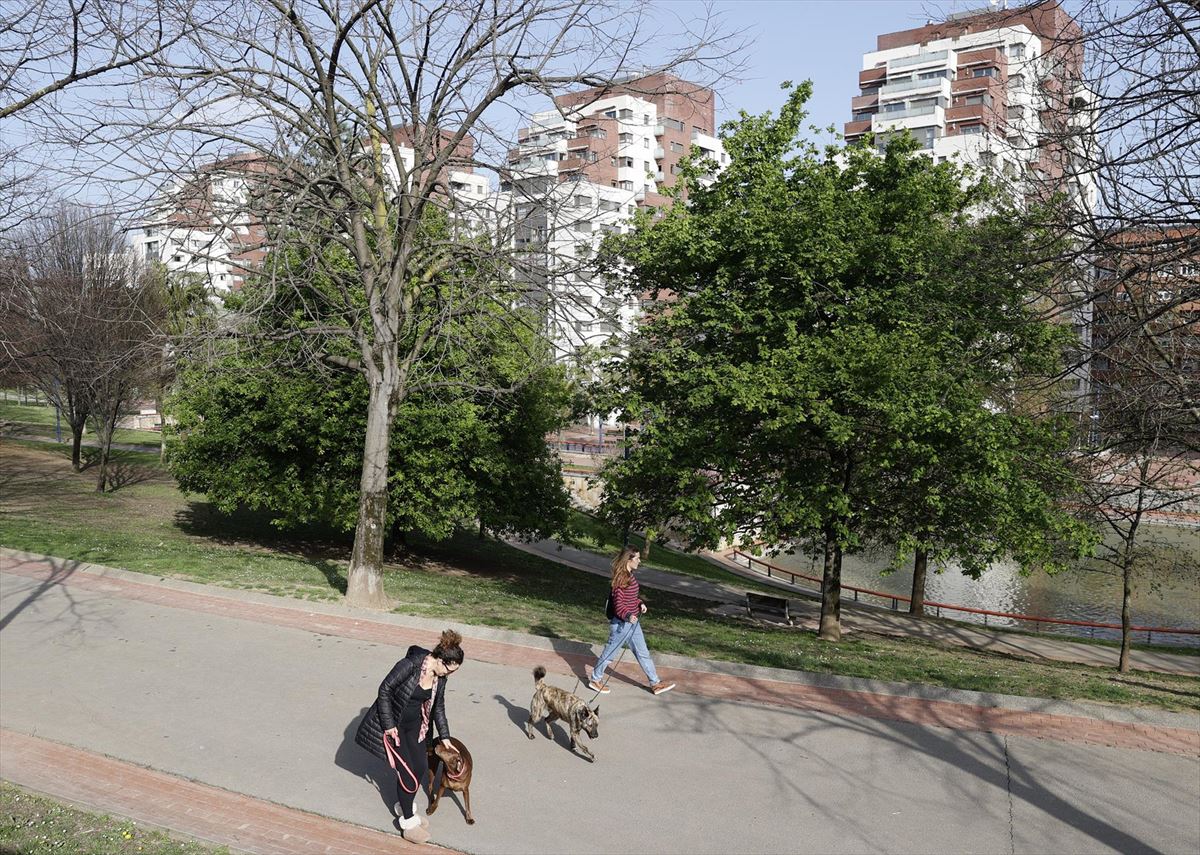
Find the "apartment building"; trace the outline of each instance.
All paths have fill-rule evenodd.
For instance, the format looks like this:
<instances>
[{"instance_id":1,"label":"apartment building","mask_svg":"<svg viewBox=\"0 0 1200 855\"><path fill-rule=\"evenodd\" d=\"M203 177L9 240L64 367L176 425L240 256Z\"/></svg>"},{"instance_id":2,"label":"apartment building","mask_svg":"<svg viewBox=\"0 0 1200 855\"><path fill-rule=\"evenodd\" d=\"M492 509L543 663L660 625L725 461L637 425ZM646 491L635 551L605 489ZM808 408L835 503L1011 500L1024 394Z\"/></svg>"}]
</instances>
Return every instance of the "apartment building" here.
<instances>
[{"instance_id":1,"label":"apartment building","mask_svg":"<svg viewBox=\"0 0 1200 855\"><path fill-rule=\"evenodd\" d=\"M246 153L217 160L173 181L162 191L149 216L131 235L131 243L138 258L148 263L162 263L171 274L193 275L203 279L215 294L240 289L247 277L262 263L267 253L267 228L252 196L268 184L276 169L263 155ZM474 142L468 137L460 142L440 181L451 207L473 225L480 225L492 210L492 191L488 177L473 171ZM384 169L394 187L399 185L402 168L406 174L414 167L415 155L410 128L393 131L398 163L391 146L384 146ZM442 139L448 142L449 134L441 132Z\"/></svg>"},{"instance_id":2,"label":"apartment building","mask_svg":"<svg viewBox=\"0 0 1200 855\"><path fill-rule=\"evenodd\" d=\"M715 133L714 92L665 73L632 78L606 87L589 88L556 98L554 108L532 115L529 126L518 131L518 144L509 153L506 173L501 176L502 207L512 212L515 245L530 260L527 268L536 294L547 308L548 333L562 356L586 346L603 344L613 333L630 328L640 311L639 299L612 297L587 265L605 235L625 231L638 208L655 208L670 201L663 191L677 184L681 161L695 146L720 169L728 159Z\"/></svg>"},{"instance_id":3,"label":"apartment building","mask_svg":"<svg viewBox=\"0 0 1200 855\"><path fill-rule=\"evenodd\" d=\"M1063 128L1088 122L1092 95L1082 83L1083 58L1079 27L1056 0L1048 0L1017 8L988 7L952 15L945 20L878 36L876 50L864 55L859 78L860 94L851 100L852 118L843 128L847 142L857 141L870 131L881 147L891 135L907 129L936 160L951 159L1006 178L1020 199L1047 190L1069 193L1079 206L1092 209L1097 201L1094 183L1063 144Z\"/></svg>"}]
</instances>

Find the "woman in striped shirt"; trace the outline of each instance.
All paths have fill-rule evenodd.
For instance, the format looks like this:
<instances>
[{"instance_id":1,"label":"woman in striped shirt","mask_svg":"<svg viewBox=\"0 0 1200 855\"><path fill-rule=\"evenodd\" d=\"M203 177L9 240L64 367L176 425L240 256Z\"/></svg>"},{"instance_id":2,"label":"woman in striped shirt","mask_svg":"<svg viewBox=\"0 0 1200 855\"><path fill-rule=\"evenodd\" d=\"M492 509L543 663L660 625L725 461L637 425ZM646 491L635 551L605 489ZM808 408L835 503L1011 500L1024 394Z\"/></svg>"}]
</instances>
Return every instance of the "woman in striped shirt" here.
<instances>
[{"instance_id":1,"label":"woman in striped shirt","mask_svg":"<svg viewBox=\"0 0 1200 855\"><path fill-rule=\"evenodd\" d=\"M604 673L615 653L626 644L630 645L650 684L651 691L657 695L671 690L676 684L660 681L648 650L639 618L647 612L647 606L641 601L639 584L633 574L640 562L641 557L637 548L625 546L612 563L612 580L607 612L610 624L609 641L589 675L588 687L600 694L609 694Z\"/></svg>"}]
</instances>

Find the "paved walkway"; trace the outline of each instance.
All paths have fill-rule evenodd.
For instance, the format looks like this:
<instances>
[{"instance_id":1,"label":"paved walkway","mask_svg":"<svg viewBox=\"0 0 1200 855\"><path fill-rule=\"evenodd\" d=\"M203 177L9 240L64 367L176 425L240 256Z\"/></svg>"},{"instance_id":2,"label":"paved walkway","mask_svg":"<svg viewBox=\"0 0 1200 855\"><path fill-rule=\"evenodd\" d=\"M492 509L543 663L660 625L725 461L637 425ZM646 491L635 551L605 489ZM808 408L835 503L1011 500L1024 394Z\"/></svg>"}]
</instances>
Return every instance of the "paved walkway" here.
<instances>
[{"instance_id":1,"label":"paved walkway","mask_svg":"<svg viewBox=\"0 0 1200 855\"><path fill-rule=\"evenodd\" d=\"M961 623L930 617L916 618L899 612L843 601L842 618L844 632L863 631L892 636L921 638L932 642L959 646L1036 660L1057 660L1102 667L1116 667L1119 653L1117 648L993 629L969 627ZM639 582L649 588L665 590L729 606L726 612L745 611L745 589L732 584L719 583L658 569L647 565L638 570ZM815 630L819 621L820 604L811 591L764 577L730 562L723 561L719 564L729 572L760 584L779 589L782 597L788 595L790 611L799 624ZM511 546L605 577L610 575L610 558L560 544L552 539L531 543L509 541ZM1134 649L1132 653L1133 668L1137 669L1200 677L1200 656Z\"/></svg>"},{"instance_id":2,"label":"paved walkway","mask_svg":"<svg viewBox=\"0 0 1200 855\"><path fill-rule=\"evenodd\" d=\"M657 657L663 676L680 682L678 691L657 698L640 688L636 666L622 662L612 694L603 698L595 765L571 754L563 731L529 742L523 733L534 664L545 664L554 683L569 688L595 647L463 625L469 664L449 684L449 716L455 734L471 745L477 767L471 800L479 823L466 827L457 803L449 799L432 821L435 841L468 852L950 852L1135 851L1192 852L1200 848L1200 717L858 681L666 656ZM430 643L442 622L365 612L0 552L0 776L75 801L96 754L159 773L151 785L179 803L179 785L213 788L234 801L194 799L214 827L300 829L295 814L262 814L263 805L387 833L388 772L352 743L354 730L383 673L411 641ZM187 832L145 799L91 789L87 804ZM35 780L19 758L30 756L31 735L73 758ZM252 851L328 852L307 825L292 841L241 844ZM617 815L630 830L618 840L610 832Z\"/></svg>"}]
</instances>

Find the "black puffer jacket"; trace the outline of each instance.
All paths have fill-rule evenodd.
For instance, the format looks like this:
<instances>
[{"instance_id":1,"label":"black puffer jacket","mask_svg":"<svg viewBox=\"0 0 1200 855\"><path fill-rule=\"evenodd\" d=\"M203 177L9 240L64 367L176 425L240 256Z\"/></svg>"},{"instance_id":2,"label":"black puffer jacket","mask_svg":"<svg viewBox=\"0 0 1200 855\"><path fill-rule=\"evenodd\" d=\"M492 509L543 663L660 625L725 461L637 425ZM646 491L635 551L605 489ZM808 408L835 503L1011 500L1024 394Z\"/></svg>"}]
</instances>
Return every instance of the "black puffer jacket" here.
<instances>
[{"instance_id":1,"label":"black puffer jacket","mask_svg":"<svg viewBox=\"0 0 1200 855\"><path fill-rule=\"evenodd\" d=\"M410 647L404 659L398 661L380 685L378 697L367 712L358 729L355 740L359 745L382 759L387 759L383 744L383 732L396 726L405 707L419 683L422 663L430 651L414 645ZM431 725L435 726L441 739L449 739L450 732L446 721L444 707L445 678L440 678L431 711Z\"/></svg>"}]
</instances>

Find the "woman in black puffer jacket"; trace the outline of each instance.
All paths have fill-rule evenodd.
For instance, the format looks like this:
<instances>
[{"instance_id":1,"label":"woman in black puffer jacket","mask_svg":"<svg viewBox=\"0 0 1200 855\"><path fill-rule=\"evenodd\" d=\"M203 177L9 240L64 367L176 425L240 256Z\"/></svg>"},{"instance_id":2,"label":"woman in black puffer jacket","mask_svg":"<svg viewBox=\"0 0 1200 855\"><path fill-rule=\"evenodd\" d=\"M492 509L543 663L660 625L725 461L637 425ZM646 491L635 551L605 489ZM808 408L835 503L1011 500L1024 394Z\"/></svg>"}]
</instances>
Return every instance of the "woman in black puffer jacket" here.
<instances>
[{"instance_id":1,"label":"woman in black puffer jacket","mask_svg":"<svg viewBox=\"0 0 1200 855\"><path fill-rule=\"evenodd\" d=\"M426 743L432 721L446 747L452 747L444 709L445 678L459 668L463 660L460 634L448 629L442 633L439 643L431 652L415 645L409 648L405 658L396 663L380 686L378 696L358 728L356 742L374 755L389 762L396 769L398 802L395 808L404 838L420 844L429 841L428 822L416 812L414 800L428 772Z\"/></svg>"}]
</instances>

